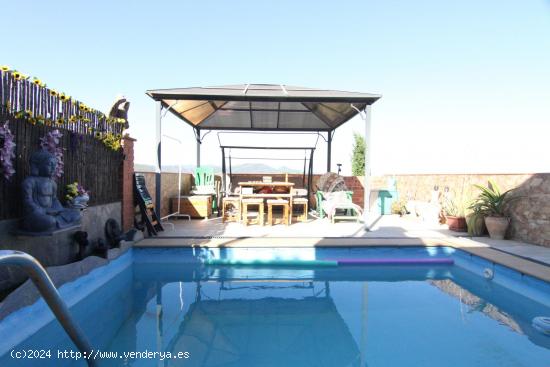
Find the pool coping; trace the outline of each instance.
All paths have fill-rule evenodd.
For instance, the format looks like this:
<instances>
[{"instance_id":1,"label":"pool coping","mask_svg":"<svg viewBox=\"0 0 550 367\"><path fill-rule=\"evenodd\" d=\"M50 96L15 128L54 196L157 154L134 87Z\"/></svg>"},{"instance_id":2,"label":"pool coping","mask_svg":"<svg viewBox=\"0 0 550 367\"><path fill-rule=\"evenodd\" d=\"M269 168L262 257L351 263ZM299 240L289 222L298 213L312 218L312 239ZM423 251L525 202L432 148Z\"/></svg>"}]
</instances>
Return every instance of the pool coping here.
<instances>
[{"instance_id":1,"label":"pool coping","mask_svg":"<svg viewBox=\"0 0 550 367\"><path fill-rule=\"evenodd\" d=\"M147 238L135 243L134 247L139 248L214 247L230 248L235 247L266 248L279 247L277 248L324 247L415 247L422 246L431 247L438 246L458 249L492 262L515 270L523 275L528 275L550 283L550 265L495 248L490 245L469 239L457 238L435 238L371 237L367 238L355 237L161 237L159 238Z\"/></svg>"}]
</instances>

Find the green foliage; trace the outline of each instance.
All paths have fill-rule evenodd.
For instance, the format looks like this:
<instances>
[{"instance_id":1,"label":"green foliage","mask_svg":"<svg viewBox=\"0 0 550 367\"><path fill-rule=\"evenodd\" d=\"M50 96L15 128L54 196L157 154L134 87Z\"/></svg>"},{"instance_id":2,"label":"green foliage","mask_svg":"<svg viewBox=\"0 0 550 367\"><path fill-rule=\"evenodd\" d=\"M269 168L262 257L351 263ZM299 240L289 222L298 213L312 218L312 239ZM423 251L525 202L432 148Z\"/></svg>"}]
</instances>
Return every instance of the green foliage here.
<instances>
[{"instance_id":1,"label":"green foliage","mask_svg":"<svg viewBox=\"0 0 550 367\"><path fill-rule=\"evenodd\" d=\"M75 181L74 183L66 185L65 188L65 198L67 202L69 202L78 196L90 194L89 193L88 191L84 189L84 187L77 182Z\"/></svg>"},{"instance_id":2,"label":"green foliage","mask_svg":"<svg viewBox=\"0 0 550 367\"><path fill-rule=\"evenodd\" d=\"M468 235L478 237L483 235L486 230L484 222L484 214L480 213L473 212L466 217Z\"/></svg>"},{"instance_id":3,"label":"green foliage","mask_svg":"<svg viewBox=\"0 0 550 367\"><path fill-rule=\"evenodd\" d=\"M406 203L404 200L401 199L397 201L392 202L391 210L392 214L398 214L402 216L406 214L407 214Z\"/></svg>"},{"instance_id":4,"label":"green foliage","mask_svg":"<svg viewBox=\"0 0 550 367\"><path fill-rule=\"evenodd\" d=\"M473 185L482 192L479 195L469 207L473 212L475 214L480 214L486 216L498 216L502 217L505 216L505 207L507 203L518 198L511 199L508 195L511 190L502 193L494 181L489 180L487 187L479 185Z\"/></svg>"},{"instance_id":5,"label":"green foliage","mask_svg":"<svg viewBox=\"0 0 550 367\"><path fill-rule=\"evenodd\" d=\"M467 206L466 202L462 200L447 199L443 204L443 210L446 216L461 217L465 217Z\"/></svg>"},{"instance_id":6,"label":"green foliage","mask_svg":"<svg viewBox=\"0 0 550 367\"><path fill-rule=\"evenodd\" d=\"M352 175L357 176L365 176L365 149L366 149L364 137L354 131L354 144L352 150Z\"/></svg>"},{"instance_id":7,"label":"green foliage","mask_svg":"<svg viewBox=\"0 0 550 367\"><path fill-rule=\"evenodd\" d=\"M449 191L446 190L441 202L443 212L445 216L461 217L465 217L469 208L468 206L471 202L472 194L470 190L467 190L462 187L457 187L455 190Z\"/></svg>"},{"instance_id":8,"label":"green foliage","mask_svg":"<svg viewBox=\"0 0 550 367\"><path fill-rule=\"evenodd\" d=\"M65 199L68 201L70 201L75 198L78 194L78 182L74 182L74 183L66 185L66 192Z\"/></svg>"}]
</instances>

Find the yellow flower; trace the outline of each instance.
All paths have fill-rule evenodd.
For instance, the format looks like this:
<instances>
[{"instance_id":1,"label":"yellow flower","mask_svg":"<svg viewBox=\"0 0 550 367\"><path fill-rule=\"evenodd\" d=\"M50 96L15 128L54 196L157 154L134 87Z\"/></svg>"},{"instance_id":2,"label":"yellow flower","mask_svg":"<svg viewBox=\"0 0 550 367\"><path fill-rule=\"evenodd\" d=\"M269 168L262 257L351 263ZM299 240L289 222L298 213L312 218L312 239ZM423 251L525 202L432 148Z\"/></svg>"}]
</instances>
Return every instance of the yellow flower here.
<instances>
[{"instance_id":1,"label":"yellow flower","mask_svg":"<svg viewBox=\"0 0 550 367\"><path fill-rule=\"evenodd\" d=\"M30 110L26 110L25 113L26 116L29 117L33 115L33 112Z\"/></svg>"},{"instance_id":2,"label":"yellow flower","mask_svg":"<svg viewBox=\"0 0 550 367\"><path fill-rule=\"evenodd\" d=\"M74 115L69 118L69 122L74 123L77 121L77 117Z\"/></svg>"},{"instance_id":3,"label":"yellow flower","mask_svg":"<svg viewBox=\"0 0 550 367\"><path fill-rule=\"evenodd\" d=\"M19 80L22 79L23 75L23 74L17 71L14 71L12 74L15 80Z\"/></svg>"},{"instance_id":4,"label":"yellow flower","mask_svg":"<svg viewBox=\"0 0 550 367\"><path fill-rule=\"evenodd\" d=\"M42 87L43 85L42 81L35 77L34 76L33 81L34 84Z\"/></svg>"},{"instance_id":5,"label":"yellow flower","mask_svg":"<svg viewBox=\"0 0 550 367\"><path fill-rule=\"evenodd\" d=\"M59 99L63 102L68 101L70 98L70 96L66 95L63 93L62 93L59 95Z\"/></svg>"},{"instance_id":6,"label":"yellow flower","mask_svg":"<svg viewBox=\"0 0 550 367\"><path fill-rule=\"evenodd\" d=\"M58 118L56 121L56 124L61 125L63 125L65 122L66 121L62 118Z\"/></svg>"},{"instance_id":7,"label":"yellow flower","mask_svg":"<svg viewBox=\"0 0 550 367\"><path fill-rule=\"evenodd\" d=\"M10 71L10 70L9 66L5 65L2 65L0 68L0 69L2 72L6 72Z\"/></svg>"},{"instance_id":8,"label":"yellow flower","mask_svg":"<svg viewBox=\"0 0 550 367\"><path fill-rule=\"evenodd\" d=\"M99 139L102 137L101 133L100 132L96 132L95 135L96 138Z\"/></svg>"},{"instance_id":9,"label":"yellow flower","mask_svg":"<svg viewBox=\"0 0 550 367\"><path fill-rule=\"evenodd\" d=\"M50 95L53 96L57 96L58 94L58 92L56 90L52 89L50 91Z\"/></svg>"}]
</instances>

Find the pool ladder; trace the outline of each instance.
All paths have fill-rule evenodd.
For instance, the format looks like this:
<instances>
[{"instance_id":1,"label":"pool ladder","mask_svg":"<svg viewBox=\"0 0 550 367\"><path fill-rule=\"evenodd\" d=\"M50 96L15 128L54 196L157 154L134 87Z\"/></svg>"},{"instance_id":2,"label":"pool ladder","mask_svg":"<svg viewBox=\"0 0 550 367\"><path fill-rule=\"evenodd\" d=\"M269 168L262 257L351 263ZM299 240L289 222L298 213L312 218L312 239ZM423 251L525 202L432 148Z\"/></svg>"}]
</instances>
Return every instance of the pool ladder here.
<instances>
[{"instance_id":1,"label":"pool ladder","mask_svg":"<svg viewBox=\"0 0 550 367\"><path fill-rule=\"evenodd\" d=\"M90 352L93 350L90 343L79 326L72 317L67 306L60 296L55 286L47 273L40 263L35 258L28 254L23 252L10 250L0 250L0 265L12 266L16 266L24 270L33 282L49 307L66 332L82 354L87 357L86 360L90 367L97 367L96 361L91 358Z\"/></svg>"}]
</instances>

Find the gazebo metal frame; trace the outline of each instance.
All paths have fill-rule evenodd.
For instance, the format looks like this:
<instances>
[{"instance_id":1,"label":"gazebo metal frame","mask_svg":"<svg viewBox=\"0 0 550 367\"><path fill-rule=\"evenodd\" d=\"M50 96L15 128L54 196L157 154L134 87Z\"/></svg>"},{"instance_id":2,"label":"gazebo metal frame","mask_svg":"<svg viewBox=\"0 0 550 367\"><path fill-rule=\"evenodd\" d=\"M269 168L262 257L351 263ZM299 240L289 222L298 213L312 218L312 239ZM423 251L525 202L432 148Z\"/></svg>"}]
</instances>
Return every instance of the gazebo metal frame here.
<instances>
[{"instance_id":1,"label":"gazebo metal frame","mask_svg":"<svg viewBox=\"0 0 550 367\"><path fill-rule=\"evenodd\" d=\"M166 113L170 112L192 127L195 135L197 157L196 164L200 167L200 146L205 136L213 130L240 131L261 131L310 132L327 133L327 172L331 172L332 141L335 129L357 115L361 117L365 125L365 142L367 147L371 147L371 105L382 96L375 94L349 92L279 85L255 84L228 86L148 90L147 94L156 101L156 136L157 156L156 179L156 197L160 198L161 176L161 158L162 118ZM371 155L371 149L365 149L364 212L366 217L369 211ZM160 214L160 200L156 200L156 210ZM365 220L368 228L367 216Z\"/></svg>"}]
</instances>

